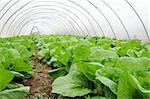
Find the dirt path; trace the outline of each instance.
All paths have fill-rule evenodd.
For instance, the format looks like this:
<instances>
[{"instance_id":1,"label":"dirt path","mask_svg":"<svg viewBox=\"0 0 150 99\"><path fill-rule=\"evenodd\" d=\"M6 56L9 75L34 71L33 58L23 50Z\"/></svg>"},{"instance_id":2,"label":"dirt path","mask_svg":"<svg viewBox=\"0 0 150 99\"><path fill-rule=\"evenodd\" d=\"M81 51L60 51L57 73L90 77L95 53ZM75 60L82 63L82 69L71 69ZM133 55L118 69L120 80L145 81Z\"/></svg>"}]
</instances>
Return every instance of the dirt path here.
<instances>
[{"instance_id":1,"label":"dirt path","mask_svg":"<svg viewBox=\"0 0 150 99\"><path fill-rule=\"evenodd\" d=\"M24 85L29 86L30 86L30 92L29 92L27 97L25 98L28 99L35 99L36 96L37 98L38 99L38 97L41 97L45 99L49 99L47 98L50 97L51 93L51 88L52 80L48 74L48 71L52 69L48 66L48 65L40 63L40 62L37 58L33 57L32 61L33 69L33 77L29 79L24 79L23 81Z\"/></svg>"},{"instance_id":2,"label":"dirt path","mask_svg":"<svg viewBox=\"0 0 150 99\"><path fill-rule=\"evenodd\" d=\"M51 93L52 85L51 87L52 81L53 81L51 77L49 76L48 71L50 71L52 68L46 64L42 63L38 58L38 53L37 55L38 50L36 50L32 58L31 57L32 61L32 64L33 68L32 73L33 71L33 77L28 79L23 79L23 84L26 86L30 86L30 91L27 96L26 99L56 99L54 94L53 96Z\"/></svg>"},{"instance_id":3,"label":"dirt path","mask_svg":"<svg viewBox=\"0 0 150 99\"><path fill-rule=\"evenodd\" d=\"M38 58L39 57L38 54L38 50L35 46L36 51L33 53L33 57L31 59L31 63L33 67L32 70L33 74L32 78L23 79L22 82L25 86L30 86L30 91L26 97L25 99L57 99L57 96L59 95L53 94L51 93L52 87L52 85L53 79L49 76L48 72L53 69L48 65L46 63L42 63Z\"/></svg>"},{"instance_id":4,"label":"dirt path","mask_svg":"<svg viewBox=\"0 0 150 99\"><path fill-rule=\"evenodd\" d=\"M29 79L24 79L23 81L26 86L30 86L30 91L27 97L27 99L33 99L35 97L49 97L51 93L51 86L52 80L48 74L48 71L52 69L47 65L45 64L41 64L39 60L35 58L31 59L33 60L32 65L33 63L33 77Z\"/></svg>"},{"instance_id":5,"label":"dirt path","mask_svg":"<svg viewBox=\"0 0 150 99\"><path fill-rule=\"evenodd\" d=\"M52 94L51 92L52 88L52 84L53 80L49 75L48 72L53 69L48 65L44 63L41 62L38 58L37 50L34 54L34 56L32 58L32 63L31 63L33 67L32 70L33 74L32 78L23 79L22 83L26 86L30 86L30 91L26 97L25 99L58 99L58 95L56 94ZM64 98L67 99L82 99L80 98Z\"/></svg>"}]
</instances>

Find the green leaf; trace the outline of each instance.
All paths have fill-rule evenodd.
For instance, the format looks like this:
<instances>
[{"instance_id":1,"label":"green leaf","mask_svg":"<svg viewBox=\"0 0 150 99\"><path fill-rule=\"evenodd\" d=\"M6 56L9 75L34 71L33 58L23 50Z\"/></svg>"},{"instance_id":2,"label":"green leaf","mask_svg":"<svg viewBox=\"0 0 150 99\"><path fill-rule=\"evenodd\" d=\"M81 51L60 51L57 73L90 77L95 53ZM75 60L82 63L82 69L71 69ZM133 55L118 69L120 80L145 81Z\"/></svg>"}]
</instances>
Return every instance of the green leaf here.
<instances>
[{"instance_id":1,"label":"green leaf","mask_svg":"<svg viewBox=\"0 0 150 99\"><path fill-rule=\"evenodd\" d=\"M87 60L90 54L91 53L89 49L90 47L87 45L82 44L78 44L75 48L74 46L73 53L73 62L76 62L80 60Z\"/></svg>"},{"instance_id":2,"label":"green leaf","mask_svg":"<svg viewBox=\"0 0 150 99\"><path fill-rule=\"evenodd\" d=\"M141 43L140 40L128 40L130 41L123 42L120 49L118 51L118 55L123 56L125 56L126 55L128 50L131 49L139 49L141 47Z\"/></svg>"},{"instance_id":3,"label":"green leaf","mask_svg":"<svg viewBox=\"0 0 150 99\"><path fill-rule=\"evenodd\" d=\"M10 80L11 82L14 76L10 71L4 69L0 69L0 91L6 88L6 86L9 84Z\"/></svg>"},{"instance_id":4,"label":"green leaf","mask_svg":"<svg viewBox=\"0 0 150 99\"><path fill-rule=\"evenodd\" d=\"M121 69L114 67L105 67L97 70L95 75L97 76L95 77L103 76L108 78L116 82L119 80L120 74L122 74L123 71Z\"/></svg>"},{"instance_id":5,"label":"green leaf","mask_svg":"<svg viewBox=\"0 0 150 99\"><path fill-rule=\"evenodd\" d=\"M9 71L14 74L15 77L24 77L24 75L18 72L14 71Z\"/></svg>"},{"instance_id":6,"label":"green leaf","mask_svg":"<svg viewBox=\"0 0 150 99\"><path fill-rule=\"evenodd\" d=\"M132 49L130 49L127 51L127 55L130 57L134 57L135 58L139 56L137 51Z\"/></svg>"},{"instance_id":7,"label":"green leaf","mask_svg":"<svg viewBox=\"0 0 150 99\"><path fill-rule=\"evenodd\" d=\"M105 67L103 65L97 62L80 62L76 63L78 71L82 72L89 80L94 81L95 80L95 76L96 70L101 69L99 68Z\"/></svg>"},{"instance_id":8,"label":"green leaf","mask_svg":"<svg viewBox=\"0 0 150 99\"><path fill-rule=\"evenodd\" d=\"M22 84L12 82L7 85L7 89L13 89L21 87L24 87L24 85Z\"/></svg>"},{"instance_id":9,"label":"green leaf","mask_svg":"<svg viewBox=\"0 0 150 99\"><path fill-rule=\"evenodd\" d=\"M90 59L93 61L97 61L101 62L106 59L111 58L116 58L119 56L114 52L109 50L105 50L101 48L97 47L92 47L91 50Z\"/></svg>"},{"instance_id":10,"label":"green leaf","mask_svg":"<svg viewBox=\"0 0 150 99\"><path fill-rule=\"evenodd\" d=\"M117 91L118 95L117 98L120 99L149 99L150 97L150 90L147 90L142 87L141 86L139 82L138 82L136 78L127 72L124 72L120 77L118 85L118 93Z\"/></svg>"},{"instance_id":11,"label":"green leaf","mask_svg":"<svg viewBox=\"0 0 150 99\"><path fill-rule=\"evenodd\" d=\"M76 66L77 65L72 65L70 72L66 76L60 77L54 80L53 84L52 85L52 93L56 93L61 95L64 96L74 97L79 96L83 96L87 94L92 92L92 90L86 87L88 86L84 83L87 83L87 81L84 81L84 77L82 76L80 72L77 71Z\"/></svg>"},{"instance_id":12,"label":"green leaf","mask_svg":"<svg viewBox=\"0 0 150 99\"><path fill-rule=\"evenodd\" d=\"M58 59L57 60L61 62L62 64L67 65L68 62L71 57L71 53L69 51L65 50L61 50L59 54L60 55L56 55L54 56Z\"/></svg>"},{"instance_id":13,"label":"green leaf","mask_svg":"<svg viewBox=\"0 0 150 99\"><path fill-rule=\"evenodd\" d=\"M30 87L19 87L21 88L9 89L5 90L0 92L0 99L15 99L13 98L18 99L25 99L25 97L29 91Z\"/></svg>"},{"instance_id":14,"label":"green leaf","mask_svg":"<svg viewBox=\"0 0 150 99\"><path fill-rule=\"evenodd\" d=\"M46 62L50 65L53 63L56 63L57 61L58 60L54 57L51 57L50 61Z\"/></svg>"},{"instance_id":15,"label":"green leaf","mask_svg":"<svg viewBox=\"0 0 150 99\"><path fill-rule=\"evenodd\" d=\"M30 71L28 72L22 72L22 73L24 76L24 78L31 78L33 74L34 73Z\"/></svg>"},{"instance_id":16,"label":"green leaf","mask_svg":"<svg viewBox=\"0 0 150 99\"><path fill-rule=\"evenodd\" d=\"M141 86L140 82L137 80L136 77L134 77L135 76L129 75L131 78L132 79L132 82L134 82L132 83L135 88L138 88L142 93L145 93L150 95L150 89L148 90L144 88ZM149 83L150 86L150 83ZM150 79L149 80L150 80ZM150 82L150 81L149 82ZM133 83L134 83L134 84Z\"/></svg>"},{"instance_id":17,"label":"green leaf","mask_svg":"<svg viewBox=\"0 0 150 99\"><path fill-rule=\"evenodd\" d=\"M117 95L117 83L116 83L110 79L106 77L100 76L95 78L97 79L106 86L109 87L112 92Z\"/></svg>"},{"instance_id":18,"label":"green leaf","mask_svg":"<svg viewBox=\"0 0 150 99\"><path fill-rule=\"evenodd\" d=\"M26 60L30 59L28 58L31 57L32 53L28 51L27 47L26 47L22 45L21 45L17 47L16 48L20 54L22 59Z\"/></svg>"},{"instance_id":19,"label":"green leaf","mask_svg":"<svg viewBox=\"0 0 150 99\"><path fill-rule=\"evenodd\" d=\"M14 49L0 48L1 53L0 56L3 56L5 60L5 65L4 63L5 67L6 68L7 68L11 65L9 64L13 64L15 60L20 58L20 53L15 49Z\"/></svg>"},{"instance_id":20,"label":"green leaf","mask_svg":"<svg viewBox=\"0 0 150 99\"><path fill-rule=\"evenodd\" d=\"M119 58L108 58L104 60L103 63L105 66L109 66L114 67Z\"/></svg>"},{"instance_id":21,"label":"green leaf","mask_svg":"<svg viewBox=\"0 0 150 99\"><path fill-rule=\"evenodd\" d=\"M67 75L67 72L65 68L66 67L60 67L60 68L52 70L51 70L48 72L50 76L54 79L59 78L57 77L64 76L66 73Z\"/></svg>"},{"instance_id":22,"label":"green leaf","mask_svg":"<svg viewBox=\"0 0 150 99\"><path fill-rule=\"evenodd\" d=\"M128 71L134 73L138 71L146 71L150 70L150 59L148 58L135 58L125 57L121 57L117 62L115 66L125 71Z\"/></svg>"},{"instance_id":23,"label":"green leaf","mask_svg":"<svg viewBox=\"0 0 150 99\"><path fill-rule=\"evenodd\" d=\"M32 71L32 69L31 65L28 64L23 61L24 60L19 59L17 60L16 60L14 65L13 66L13 70L17 71L22 72Z\"/></svg>"},{"instance_id":24,"label":"green leaf","mask_svg":"<svg viewBox=\"0 0 150 99\"><path fill-rule=\"evenodd\" d=\"M150 42L146 42L144 45L144 47L140 52L140 57L146 57L150 58Z\"/></svg>"}]
</instances>

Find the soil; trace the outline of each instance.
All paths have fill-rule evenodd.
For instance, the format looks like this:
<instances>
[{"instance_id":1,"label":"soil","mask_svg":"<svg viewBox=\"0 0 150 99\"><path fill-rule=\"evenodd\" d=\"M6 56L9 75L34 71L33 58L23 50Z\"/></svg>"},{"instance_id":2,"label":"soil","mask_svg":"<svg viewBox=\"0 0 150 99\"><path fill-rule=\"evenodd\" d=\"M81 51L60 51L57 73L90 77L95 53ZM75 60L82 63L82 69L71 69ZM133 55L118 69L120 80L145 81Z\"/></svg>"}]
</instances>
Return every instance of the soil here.
<instances>
[{"instance_id":1,"label":"soil","mask_svg":"<svg viewBox=\"0 0 150 99\"><path fill-rule=\"evenodd\" d=\"M30 90L28 94L25 99L58 99L58 95L56 94L52 94L51 89L52 91L52 85L53 79L49 76L48 72L53 69L51 68L52 67L46 64L47 63L43 63L38 59L38 55L36 51L34 55L31 59L32 61L31 63L33 67L32 70L33 74L32 78L23 79L22 82L25 86L30 86ZM69 99L75 99L73 98L66 98Z\"/></svg>"},{"instance_id":2,"label":"soil","mask_svg":"<svg viewBox=\"0 0 150 99\"><path fill-rule=\"evenodd\" d=\"M52 94L51 93L52 86L51 86L53 79L48 75L48 71L52 69L51 67L46 64L42 63L41 63L39 59L35 57L33 57L32 59L33 71L32 69L33 73L33 77L28 79L23 79L23 84L26 86L30 86L30 91L27 96L26 99L50 99L51 96L51 99L56 99L55 97L57 96Z\"/></svg>"}]
</instances>

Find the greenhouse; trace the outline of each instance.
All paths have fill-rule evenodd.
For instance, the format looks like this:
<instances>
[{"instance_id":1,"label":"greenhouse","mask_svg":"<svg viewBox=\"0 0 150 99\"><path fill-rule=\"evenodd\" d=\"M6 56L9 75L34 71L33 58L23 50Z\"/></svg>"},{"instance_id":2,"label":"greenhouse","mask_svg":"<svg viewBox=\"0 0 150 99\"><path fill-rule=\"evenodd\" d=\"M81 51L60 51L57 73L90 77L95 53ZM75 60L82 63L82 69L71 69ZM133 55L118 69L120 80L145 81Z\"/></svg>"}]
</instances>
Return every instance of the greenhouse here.
<instances>
[{"instance_id":1,"label":"greenhouse","mask_svg":"<svg viewBox=\"0 0 150 99\"><path fill-rule=\"evenodd\" d=\"M150 5L150 0L0 0L0 99L150 99Z\"/></svg>"}]
</instances>

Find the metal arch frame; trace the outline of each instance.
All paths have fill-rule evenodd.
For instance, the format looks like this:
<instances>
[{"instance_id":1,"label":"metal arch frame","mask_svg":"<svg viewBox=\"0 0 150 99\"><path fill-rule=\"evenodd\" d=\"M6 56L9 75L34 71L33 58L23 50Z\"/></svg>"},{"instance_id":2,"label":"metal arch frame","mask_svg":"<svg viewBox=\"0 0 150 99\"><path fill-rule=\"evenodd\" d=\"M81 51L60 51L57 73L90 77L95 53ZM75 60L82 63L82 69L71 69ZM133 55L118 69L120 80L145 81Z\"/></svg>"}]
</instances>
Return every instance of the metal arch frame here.
<instances>
[{"instance_id":1,"label":"metal arch frame","mask_svg":"<svg viewBox=\"0 0 150 99\"><path fill-rule=\"evenodd\" d=\"M57 30L55 30L56 34L59 33ZM50 23L46 23L50 26L52 25ZM35 22L33 23L37 23L39 22ZM44 20L43 21L44 23ZM41 22L41 21L40 20L40 22ZM40 31L40 33L41 33L41 32Z\"/></svg>"},{"instance_id":2,"label":"metal arch frame","mask_svg":"<svg viewBox=\"0 0 150 99\"><path fill-rule=\"evenodd\" d=\"M25 7L26 6L31 3L31 1L27 3L22 6L11 15L7 20L2 27L1 31L0 29L0 35L2 33L3 29L8 22L11 18L12 17L21 9ZM13 5L14 6L16 3ZM32 0L32 2L33 2L33 1ZM12 6L11 5L11 7L12 7Z\"/></svg>"},{"instance_id":3,"label":"metal arch frame","mask_svg":"<svg viewBox=\"0 0 150 99\"><path fill-rule=\"evenodd\" d=\"M82 12L78 9L69 5L67 5L67 4L55 1L43 1L46 2L52 2L57 4L64 5L68 7L72 8L78 11L79 13L80 11L80 15L81 14L87 19L91 26L94 32L96 32L92 24L92 23L88 17ZM69 1L71 4L72 2ZM40 0L39 2L41 2ZM76 4L75 3L75 5L76 5ZM68 10L68 9L67 8L67 10ZM68 1L68 0L67 0L67 1Z\"/></svg>"},{"instance_id":4,"label":"metal arch frame","mask_svg":"<svg viewBox=\"0 0 150 99\"><path fill-rule=\"evenodd\" d=\"M55 6L57 5L53 6L55 5L49 5L52 6L64 9L66 11L67 11L72 14L79 19L81 23L85 28L88 34L90 33L88 29L88 28L80 18L81 17L79 17L72 11L60 6ZM50 2L50 1L49 0L49 2ZM55 1L55 3L56 3L56 2ZM59 3L58 2L58 4L59 4ZM64 12L64 14L65 14L65 13Z\"/></svg>"},{"instance_id":5,"label":"metal arch frame","mask_svg":"<svg viewBox=\"0 0 150 99\"><path fill-rule=\"evenodd\" d=\"M32 8L41 7L44 6L42 7L48 6L50 5L42 5L38 6L30 7ZM83 26L87 28L84 23L80 20L80 21L83 25ZM22 12L18 14L18 16L23 12L24 12L28 10L23 10ZM76 22L73 18L71 19L75 21L73 22ZM15 20L17 17L14 18L14 19ZM90 32L88 30L88 29L86 31ZM57 11L61 12L58 10L57 10ZM72 18L69 16L68 16L68 17ZM66 15L65 12L64 14ZM67 10L67 9L66 8L66 10ZM70 13L71 13L71 12L70 11ZM77 16L76 15L76 17L77 17ZM80 27L80 29L81 29L81 28ZM83 30L82 31L83 33Z\"/></svg>"},{"instance_id":6,"label":"metal arch frame","mask_svg":"<svg viewBox=\"0 0 150 99\"><path fill-rule=\"evenodd\" d=\"M61 18L61 17L64 18L65 20L67 20L65 23L67 22L68 23L69 22L70 23L70 27L74 28L72 30L74 30L75 32L77 32L77 29L73 25L72 22L69 21L70 20L61 15L59 17ZM11 28L11 26L13 23L10 25L8 29L9 30L8 33L11 32L11 29L10 28ZM27 13L27 15L29 15L32 14L33 15L32 13ZM22 19L23 17L21 17L18 20ZM13 22L15 22L13 21ZM31 11L30 12L31 12ZM48 12L47 13L48 13ZM39 13L40 14L40 13ZM23 15L24 16L24 15ZM58 16L57 17L58 17ZM63 22L64 23L64 22Z\"/></svg>"},{"instance_id":7,"label":"metal arch frame","mask_svg":"<svg viewBox=\"0 0 150 99\"><path fill-rule=\"evenodd\" d=\"M67 22L73 23L71 22L70 22L68 18L64 16L57 13L54 14L58 15L66 20L67 20ZM72 27L74 27L73 24ZM31 14L33 15L32 12ZM53 11L53 10L52 9L52 11ZM47 13L48 13L48 12L47 11ZM40 13L39 12L39 14L40 14ZM21 18L22 18L22 17L21 16ZM76 29L75 30L76 32Z\"/></svg>"},{"instance_id":8,"label":"metal arch frame","mask_svg":"<svg viewBox=\"0 0 150 99\"><path fill-rule=\"evenodd\" d=\"M38 17L39 18L35 18L39 20L40 18L51 19L56 20L58 20L52 17L39 17L41 18ZM69 31L69 30L66 25L67 24L62 23L62 24L65 29L65 31ZM13 31L17 30L16 27ZM20 32L20 30L18 33L19 36ZM60 21L59 19L58 21ZM31 18L31 20L32 20L32 19ZM49 23L49 22L48 21L48 23ZM58 23L58 22L57 21L57 23ZM23 25L24 27L24 24Z\"/></svg>"},{"instance_id":9,"label":"metal arch frame","mask_svg":"<svg viewBox=\"0 0 150 99\"><path fill-rule=\"evenodd\" d=\"M67 1L69 1L81 8L87 13L88 13L88 14L96 23L101 31L103 35L104 37L105 35L103 31L102 28L98 22L96 20L90 13L91 12L89 12L83 7L77 3L73 1L69 0Z\"/></svg>"},{"instance_id":10,"label":"metal arch frame","mask_svg":"<svg viewBox=\"0 0 150 99\"><path fill-rule=\"evenodd\" d=\"M148 32L144 23L142 19L136 10L128 0L125 0L125 1L132 9L140 21L143 27L149 41L150 41L150 38Z\"/></svg>"},{"instance_id":11,"label":"metal arch frame","mask_svg":"<svg viewBox=\"0 0 150 99\"><path fill-rule=\"evenodd\" d=\"M68 29L65 23L63 22L61 22L62 21L53 17L48 17L46 18L45 16L45 19L49 19L47 18L51 19L49 18L53 19L58 20L58 21L62 23L66 30L64 31L68 31ZM16 27L12 30L13 32L13 33L17 30ZM22 26L20 24L23 24L24 20L23 21L18 25L16 26ZM39 19L41 18L37 18L35 19ZM35 13L35 15L36 15L36 14ZM43 18L43 17L42 16L42 18ZM27 20L26 19L26 21L27 21ZM19 34L19 33L18 32L18 34Z\"/></svg>"},{"instance_id":12,"label":"metal arch frame","mask_svg":"<svg viewBox=\"0 0 150 99\"><path fill-rule=\"evenodd\" d=\"M65 18L65 17L61 15L58 17L61 17L65 19L66 20L67 20L65 23L67 22L68 23L69 22L70 24L70 28L71 27L75 30L73 31L77 31L75 27L71 24L72 22L69 21L69 19ZM10 30L11 26L9 26L8 31L9 29L8 33L11 32L11 28ZM33 14L32 15L34 14L31 13L27 13L27 15ZM24 17L21 17L17 20L20 20ZM38 12L36 13L35 14L39 13L40 14L43 12ZM15 22L13 21L11 25L14 26L12 24ZM49 9L44 9L47 10ZM31 10L30 12L32 12ZM52 11L53 11L53 10L52 9ZM45 12L44 11L44 13L45 13ZM47 13L48 13L48 12L47 11ZM58 13L57 12L57 14L58 14ZM23 14L23 16L24 16L24 15Z\"/></svg>"},{"instance_id":13,"label":"metal arch frame","mask_svg":"<svg viewBox=\"0 0 150 99\"><path fill-rule=\"evenodd\" d=\"M33 26L30 32L30 34L31 34L33 27L36 27L39 33L41 33L37 27L37 26ZM50 25L52 24L48 23L46 24ZM35 22L33 23L38 23L36 22ZM44 21L43 19L42 21ZM29 23L29 25L30 25L30 24ZM16 36L17 36L17 35L16 34Z\"/></svg>"},{"instance_id":14,"label":"metal arch frame","mask_svg":"<svg viewBox=\"0 0 150 99\"><path fill-rule=\"evenodd\" d=\"M17 29L14 31L21 31L23 27L24 29L24 27L23 25L22 28ZM16 34L15 35L21 34L16 32ZM50 23L48 22L46 23L50 25ZM40 18L36 19L39 20ZM57 23L53 24L54 25ZM42 21L44 21L43 19ZM35 21L35 20L34 19L34 21ZM31 20L31 22L32 22L32 21ZM39 21L39 22L40 22L41 21ZM8 36L9 36L9 35L8 34Z\"/></svg>"},{"instance_id":15,"label":"metal arch frame","mask_svg":"<svg viewBox=\"0 0 150 99\"><path fill-rule=\"evenodd\" d=\"M50 18L51 18L53 17L40 17L38 18L33 19L26 21L28 22L24 22L26 23L22 25L20 29L17 30L19 30L18 33L20 33L23 27L24 29L24 25L25 26L28 24L34 22L32 21L40 20L42 18L44 18L42 20ZM41 21L39 21L39 22L40 22ZM49 24L50 24L50 23L49 22ZM67 29L66 28L66 30L67 30Z\"/></svg>"},{"instance_id":16,"label":"metal arch frame","mask_svg":"<svg viewBox=\"0 0 150 99\"><path fill-rule=\"evenodd\" d=\"M58 20L57 24L58 22L58 25L60 20L56 19L57 18L49 17L43 17L45 16L41 17L39 18L39 17L35 19L39 20L41 20L40 19L44 21L43 19L40 18L48 19L53 19L55 21L56 20L57 21ZM62 23L62 25L65 29L65 31L70 31L71 30L67 28L66 24ZM50 24L49 21L47 24L51 25ZM19 31L19 35L20 33L22 31ZM51 23L54 25L57 25L55 24ZM69 33L71 32L67 32ZM41 21L39 21L39 22L40 22ZM34 23L35 23L35 22L34 21ZM37 22L36 21L36 23L37 23Z\"/></svg>"},{"instance_id":17,"label":"metal arch frame","mask_svg":"<svg viewBox=\"0 0 150 99\"><path fill-rule=\"evenodd\" d=\"M23 25L22 25L20 29L18 29L19 34L20 33L22 29L23 29L25 25L29 24L29 26L32 22L36 23L33 21L36 21L42 19L43 22L44 20L47 21L44 19L51 18L53 17L38 17L40 18L32 19L28 21ZM51 25L50 24L49 21L47 24ZM40 22L42 21L37 21ZM53 23L52 25L54 25ZM56 25L56 24L55 23L55 25ZM66 28L66 30L67 30L67 29Z\"/></svg>"},{"instance_id":18,"label":"metal arch frame","mask_svg":"<svg viewBox=\"0 0 150 99\"><path fill-rule=\"evenodd\" d=\"M76 23L79 28L80 28L83 33L84 33L84 32L80 26L78 24L72 17L68 16L69 17L75 22L73 23ZM21 11L24 12L24 11L25 10ZM45 6L44 4L43 6ZM36 7L38 7L37 5ZM33 8L32 6L31 8ZM48 4L48 6L49 6L49 5ZM20 13L19 12L19 14L20 14ZM64 12L64 14L65 14L65 13ZM2 29L3 31L3 28Z\"/></svg>"},{"instance_id":19,"label":"metal arch frame","mask_svg":"<svg viewBox=\"0 0 150 99\"><path fill-rule=\"evenodd\" d=\"M31 1L27 3L21 7L10 16L4 24L3 27L5 27L5 26L11 18L12 17L19 11L26 6L31 3L33 3L33 1ZM2 31L4 30L0 30ZM39 0L39 2L40 2L40 1ZM1 33L2 33L3 32L1 32Z\"/></svg>"},{"instance_id":20,"label":"metal arch frame","mask_svg":"<svg viewBox=\"0 0 150 99\"><path fill-rule=\"evenodd\" d=\"M64 24L66 28L67 26L65 23L65 22L62 21L62 22L61 21L61 20L58 21ZM70 24L71 27L74 27L72 26L74 25ZM19 23L22 24L24 22ZM12 31L14 31L13 29ZM55 15L55 17L56 17L56 16ZM58 16L57 15L57 17L58 17ZM72 29L71 28L71 30L72 30Z\"/></svg>"},{"instance_id":21,"label":"metal arch frame","mask_svg":"<svg viewBox=\"0 0 150 99\"><path fill-rule=\"evenodd\" d=\"M9 3L13 0L10 0L7 2L6 3L2 8L1 10L0 8L0 13ZM1 3L1 0L0 1Z\"/></svg>"},{"instance_id":22,"label":"metal arch frame","mask_svg":"<svg viewBox=\"0 0 150 99\"><path fill-rule=\"evenodd\" d=\"M10 6L8 8L2 15L0 18L1 21L5 15L12 7L13 6L19 2L21 0L18 0L16 1ZM9 3L8 1L6 4L6 7ZM3 7L0 12L4 9Z\"/></svg>"},{"instance_id":23,"label":"metal arch frame","mask_svg":"<svg viewBox=\"0 0 150 99\"><path fill-rule=\"evenodd\" d=\"M58 19L63 18L66 20L66 18L62 16L62 17L55 15L55 13L53 14L53 17L55 15L55 17L57 17ZM16 26L20 26L25 21L23 20L19 23L19 25ZM66 23L67 22L68 23L68 21L64 22L62 20L59 20L60 23L62 21L62 23ZM47 15L50 14L49 12L43 12L44 14L47 14ZM70 24L70 27L75 27L72 24ZM39 13L35 13L34 15L39 14ZM28 18L25 18L26 21ZM41 13L41 12L40 12ZM67 26L67 25L66 26Z\"/></svg>"},{"instance_id":24,"label":"metal arch frame","mask_svg":"<svg viewBox=\"0 0 150 99\"><path fill-rule=\"evenodd\" d=\"M91 26L94 32L95 33L96 33L96 32L93 26L91 21L90 20L85 14L78 9L69 5L67 5L67 4L55 1L43 1L46 2L52 2L57 4L64 5L71 8L75 9L79 12L87 19ZM68 0L66 0L70 2L68 3L73 3L74 4L85 11L87 9L83 9L82 5L81 7L79 6L75 3ZM88 15L90 14L88 13L87 13ZM41 2L40 0L39 2ZM88 12L87 10L86 12ZM95 22L97 22L96 20ZM68 10L68 9L67 8L67 10ZM92 15L91 14L91 16L92 16ZM96 35L97 34L95 34L95 35Z\"/></svg>"},{"instance_id":25,"label":"metal arch frame","mask_svg":"<svg viewBox=\"0 0 150 99\"><path fill-rule=\"evenodd\" d=\"M111 24L103 12L94 4L90 1L89 0L85 0L88 2L101 14L105 19L109 25L110 28L115 38L116 40L117 38L117 37Z\"/></svg>"},{"instance_id":26,"label":"metal arch frame","mask_svg":"<svg viewBox=\"0 0 150 99\"><path fill-rule=\"evenodd\" d=\"M145 26L142 20L139 15L134 8L132 8L132 5L128 2L131 7L134 11L139 18L145 30L146 31L147 31ZM149 36L147 32L146 33L149 40ZM9 4L7 3L11 1L11 0L9 1L5 4ZM4 8L0 9L3 10L3 9ZM128 0L124 0L126 1Z\"/></svg>"},{"instance_id":27,"label":"metal arch frame","mask_svg":"<svg viewBox=\"0 0 150 99\"><path fill-rule=\"evenodd\" d=\"M126 32L127 36L129 40L131 39L129 34L123 22L120 17L115 11L112 7L111 8L109 4L107 4L104 0L100 0L112 11L119 20L123 27Z\"/></svg>"},{"instance_id":28,"label":"metal arch frame","mask_svg":"<svg viewBox=\"0 0 150 99\"><path fill-rule=\"evenodd\" d=\"M56 34L61 32L58 32L57 30L55 30ZM52 25L50 23L45 23L48 24L50 26ZM44 22L45 20L40 21L41 22L43 21ZM34 22L34 23L38 23L38 22ZM36 21L35 19L34 21ZM26 25L28 25L27 23ZM39 32L42 33L42 32ZM31 25L29 24L29 25ZM67 32L67 33L69 33ZM52 24L53 25L53 24Z\"/></svg>"}]
</instances>

